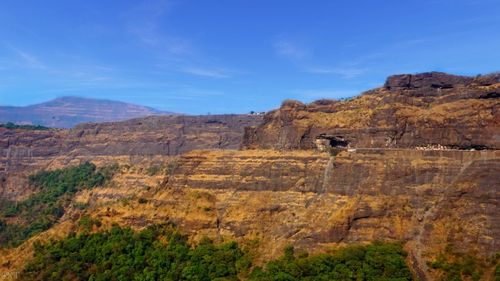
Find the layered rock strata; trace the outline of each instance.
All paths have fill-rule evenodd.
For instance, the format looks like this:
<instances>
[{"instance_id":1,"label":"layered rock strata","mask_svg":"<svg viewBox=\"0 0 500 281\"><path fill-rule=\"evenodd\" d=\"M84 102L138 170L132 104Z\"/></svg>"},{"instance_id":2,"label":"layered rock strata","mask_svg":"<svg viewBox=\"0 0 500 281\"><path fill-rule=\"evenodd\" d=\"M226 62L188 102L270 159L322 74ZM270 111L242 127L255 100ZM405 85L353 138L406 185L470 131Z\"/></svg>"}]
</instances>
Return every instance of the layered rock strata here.
<instances>
[{"instance_id":1,"label":"layered rock strata","mask_svg":"<svg viewBox=\"0 0 500 281\"><path fill-rule=\"evenodd\" d=\"M456 76L443 73L432 72L414 75L398 75L389 77L383 87L368 91L359 96L344 101L320 100L307 105L297 101L285 101L280 108L266 114L263 123L255 127L246 129L244 143L245 148L302 149L311 149L316 147L316 140L325 139L335 146L339 140L349 147L368 148L414 148L439 146L456 149L500 149L500 74L475 77Z\"/></svg>"}]
</instances>

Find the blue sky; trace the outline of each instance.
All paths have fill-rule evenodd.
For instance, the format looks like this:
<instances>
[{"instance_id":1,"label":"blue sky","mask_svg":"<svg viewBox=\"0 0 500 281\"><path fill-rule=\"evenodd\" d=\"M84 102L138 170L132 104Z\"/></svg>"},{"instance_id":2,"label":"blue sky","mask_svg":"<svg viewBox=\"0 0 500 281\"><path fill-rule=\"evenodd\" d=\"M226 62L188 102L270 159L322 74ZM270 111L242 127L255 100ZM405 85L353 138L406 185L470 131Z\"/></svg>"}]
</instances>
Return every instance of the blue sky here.
<instances>
[{"instance_id":1,"label":"blue sky","mask_svg":"<svg viewBox=\"0 0 500 281\"><path fill-rule=\"evenodd\" d=\"M500 0L385 0L319 1L151 0L147 1L107 0L23 0L3 0L0 9L0 105L27 105L66 95L120 100L172 111L195 114L214 113L244 113L252 110L263 111L278 107L283 99L292 98L307 102L321 98L338 98L352 96L368 89L382 85L386 77L391 74L436 71L472 75L500 70Z\"/></svg>"}]
</instances>

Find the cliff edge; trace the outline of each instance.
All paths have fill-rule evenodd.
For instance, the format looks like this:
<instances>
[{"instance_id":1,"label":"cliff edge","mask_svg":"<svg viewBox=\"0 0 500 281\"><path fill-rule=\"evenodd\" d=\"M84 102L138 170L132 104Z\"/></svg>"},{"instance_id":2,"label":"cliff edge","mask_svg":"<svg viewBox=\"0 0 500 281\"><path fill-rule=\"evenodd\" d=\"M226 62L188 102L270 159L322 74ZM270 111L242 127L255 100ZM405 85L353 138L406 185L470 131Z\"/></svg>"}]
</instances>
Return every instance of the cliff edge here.
<instances>
[{"instance_id":1,"label":"cliff edge","mask_svg":"<svg viewBox=\"0 0 500 281\"><path fill-rule=\"evenodd\" d=\"M307 104L291 100L285 101L280 108L266 114L263 123L254 127L245 130L244 148L301 149L315 148L318 141L326 142L333 146L339 146L365 148L414 148L437 147L460 149L500 149L500 74L495 74L473 77L458 76L437 72L430 72L413 75L409 74L390 76L382 87L368 91L356 97L342 101L330 100L320 100Z\"/></svg>"}]
</instances>

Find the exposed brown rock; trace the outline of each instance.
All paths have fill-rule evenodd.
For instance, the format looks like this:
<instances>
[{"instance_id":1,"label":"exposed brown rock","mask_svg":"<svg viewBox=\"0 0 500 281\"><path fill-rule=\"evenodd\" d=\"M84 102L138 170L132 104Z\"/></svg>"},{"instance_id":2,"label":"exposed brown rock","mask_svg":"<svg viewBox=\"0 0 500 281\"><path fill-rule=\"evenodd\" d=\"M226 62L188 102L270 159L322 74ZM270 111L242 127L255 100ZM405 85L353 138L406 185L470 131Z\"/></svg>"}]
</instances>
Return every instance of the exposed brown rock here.
<instances>
[{"instance_id":1,"label":"exposed brown rock","mask_svg":"<svg viewBox=\"0 0 500 281\"><path fill-rule=\"evenodd\" d=\"M459 86L465 86L470 84L474 79L474 78L463 76L459 76L438 72L429 72L427 73L416 74L414 75L410 74L396 75L388 77L384 85L385 89L392 89L403 88L407 89L418 88L451 88Z\"/></svg>"},{"instance_id":2,"label":"exposed brown rock","mask_svg":"<svg viewBox=\"0 0 500 281\"><path fill-rule=\"evenodd\" d=\"M260 241L255 247L261 261L280 256L285 245L292 244L298 248L315 252L327 250L331 246L380 240L404 242L416 269L428 270L426 263L433 260L448 244L455 251L486 258L500 250L499 195L500 151L423 151L400 149L359 149L350 153L344 151L335 157L314 151L284 151L260 150L230 151L193 151L181 156L161 159L176 168L150 177L143 163L134 164L124 157L106 156L95 158L122 163L122 168L108 187L85 191L77 196L77 201L90 204L88 212L108 225L115 223L140 228L152 223L174 222L195 241L206 235L219 241L234 239L244 244L250 241ZM64 163L64 158L55 158L49 164Z\"/></svg>"},{"instance_id":3,"label":"exposed brown rock","mask_svg":"<svg viewBox=\"0 0 500 281\"><path fill-rule=\"evenodd\" d=\"M203 116L154 116L113 123L87 124L78 125L69 132L68 142L78 142L75 153L83 155L87 154L102 155L175 155L195 149L237 149L241 144L243 131L245 127L258 124L263 116L255 115L205 115Z\"/></svg>"},{"instance_id":4,"label":"exposed brown rock","mask_svg":"<svg viewBox=\"0 0 500 281\"><path fill-rule=\"evenodd\" d=\"M499 187L500 161L499 74L471 78L432 73L422 75L391 77L383 88L375 89L348 101L321 100L307 105L297 101L285 101L280 109L270 112L263 117L249 116L154 117L115 123L81 125L70 131L28 131L0 129L1 168L8 173L0 182L3 197L18 198L26 194L26 176L35 170L56 168L91 160L99 164L117 162L122 166L109 186L81 192L75 200L89 204L89 214L102 220L105 227L115 223L140 228L152 223L174 222L194 241L206 235L219 241L233 239L243 243L258 241L253 247L260 254L257 263L280 256L285 245L291 243L299 249L322 252L333 246L379 240L404 242L414 271L424 278L429 278L427 263L447 247L484 259L500 251ZM74 228L78 215L70 212L55 227L18 248L0 254L0 270L22 267L34 240L60 236ZM330 153L316 151L317 143L324 146L331 145L346 148ZM162 164L169 168L154 176L147 172L149 166ZM227 151L239 147L244 126L244 147L253 149ZM217 150L189 151L198 148L208 148Z\"/></svg>"},{"instance_id":5,"label":"exposed brown rock","mask_svg":"<svg viewBox=\"0 0 500 281\"><path fill-rule=\"evenodd\" d=\"M11 129L0 128L0 197L9 198L20 196L26 192L26 188L19 188L27 184L27 175L45 166L50 159L64 157L68 163L74 158L82 157L90 160L99 156L123 156L145 158L143 157L175 155L195 149L236 149L240 147L244 128L259 123L263 118L259 115L208 115L204 116L154 116L119 122L81 124L70 130L52 130L46 131Z\"/></svg>"},{"instance_id":6,"label":"exposed brown rock","mask_svg":"<svg viewBox=\"0 0 500 281\"><path fill-rule=\"evenodd\" d=\"M416 257L416 269L429 270L426 264L448 245L458 252L469 253L486 258L500 251L500 225L498 221L499 205L498 188L500 184L500 151L423 151L411 150L359 149L354 153L343 152L335 157L316 152L306 151L283 152L252 150L237 152L192 152L177 159L178 167L169 177L168 182L161 185L161 190L201 190L215 196L212 209L221 210L216 215L225 236L242 239L254 239L256 235L262 243L262 255L276 257L273 253L279 253L276 249L288 244L308 250L320 250L339 243L357 243L377 240L405 242L410 253ZM184 229L195 235L208 229L192 222ZM221 234L213 226L209 226L214 237ZM182 221L182 214L177 220Z\"/></svg>"},{"instance_id":7,"label":"exposed brown rock","mask_svg":"<svg viewBox=\"0 0 500 281\"><path fill-rule=\"evenodd\" d=\"M240 145L244 128L250 126L258 124L263 117L257 115L208 115L204 116L154 116L110 123L93 123L81 124L70 130L53 130L43 131L0 128L0 156L13 160L20 157L40 157L72 154L73 155L174 155L195 149L237 149Z\"/></svg>"},{"instance_id":8,"label":"exposed brown rock","mask_svg":"<svg viewBox=\"0 0 500 281\"><path fill-rule=\"evenodd\" d=\"M348 100L335 102L320 101L305 105L295 102L286 102L278 109L267 113L261 125L245 130L244 148L301 149L314 149L317 137L340 138L348 142L350 147L409 148L436 146L459 149L500 149L500 75L496 74L473 78L433 72L414 75L398 75L389 77L384 87L372 90Z\"/></svg>"}]
</instances>

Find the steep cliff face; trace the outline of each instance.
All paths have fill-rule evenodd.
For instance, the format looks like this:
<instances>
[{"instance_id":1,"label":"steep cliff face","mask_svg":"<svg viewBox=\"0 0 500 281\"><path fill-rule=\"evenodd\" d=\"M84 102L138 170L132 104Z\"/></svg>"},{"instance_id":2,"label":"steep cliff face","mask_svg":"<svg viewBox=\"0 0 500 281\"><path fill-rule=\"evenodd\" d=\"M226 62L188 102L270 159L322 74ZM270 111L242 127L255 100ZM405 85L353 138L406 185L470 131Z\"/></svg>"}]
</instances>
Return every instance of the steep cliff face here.
<instances>
[{"instance_id":1,"label":"steep cliff face","mask_svg":"<svg viewBox=\"0 0 500 281\"><path fill-rule=\"evenodd\" d=\"M193 152L176 159L175 166L165 177L157 192L151 198L151 207L162 209L156 215L162 214L179 225L194 237L208 235L214 238L238 239L242 241L259 240L259 251L262 259L275 258L288 243L310 251L322 251L333 245L377 241L404 241L410 254L409 261L423 280L431 278L427 264L446 248L484 258L492 256L500 250L500 234L498 193L500 166L500 155L498 151L429 151L362 149L355 152L343 152L335 157L310 151L277 152L270 151L210 152ZM143 219L157 220L153 216L143 215Z\"/></svg>"},{"instance_id":2,"label":"steep cliff face","mask_svg":"<svg viewBox=\"0 0 500 281\"><path fill-rule=\"evenodd\" d=\"M244 127L257 125L263 118L258 115L208 115L206 116L153 116L118 122L81 124L70 130L53 130L43 131L0 128L0 142L1 156L8 158L25 157L44 157L69 154L78 155L174 155L195 149L236 149L240 146Z\"/></svg>"},{"instance_id":3,"label":"steep cliff face","mask_svg":"<svg viewBox=\"0 0 500 281\"><path fill-rule=\"evenodd\" d=\"M120 163L120 169L108 186L80 192L73 201L87 206L87 210L69 209L54 227L15 249L0 251L0 271L19 269L30 256L33 241L63 236L74 229L83 212L101 220L105 228L114 223L139 228L155 223L173 222L194 241L206 235L219 241L234 239L255 249L258 263L280 255L285 245L292 244L299 249L322 252L333 246L379 240L403 242L409 252L408 261L421 280L433 280L437 276L427 265L446 249L484 259L500 251L500 177L500 108L498 75L471 78L437 73L390 76L384 86L347 101L321 100L308 105L293 101L284 102L282 107L261 117L248 115L151 117L115 123L81 125L71 130L33 131L0 129L0 191L3 198L23 198L30 192L26 177L37 170L59 168L91 160L98 165ZM318 145L351 147L332 154L315 150ZM245 126L244 147L257 149L231 150L239 147Z\"/></svg>"},{"instance_id":4,"label":"steep cliff face","mask_svg":"<svg viewBox=\"0 0 500 281\"><path fill-rule=\"evenodd\" d=\"M491 75L472 78L433 72L414 75L398 75L389 77L383 87L369 91L357 97L344 101L320 100L307 105L294 101L285 101L281 108L267 113L263 123L254 128L247 128L245 132L244 145L248 148L301 149L314 148L316 138L333 139L340 139L352 147L407 148L423 147L431 145L463 149L500 149L500 75Z\"/></svg>"},{"instance_id":5,"label":"steep cliff face","mask_svg":"<svg viewBox=\"0 0 500 281\"><path fill-rule=\"evenodd\" d=\"M113 156L144 157L168 155L175 155L195 149L237 149L241 144L244 127L256 125L262 120L262 116L256 115L211 115L209 116L153 116L120 122L93 124L81 124L70 130L50 130L46 131L11 129L0 128L0 196L7 198L14 198L27 192L26 181L27 175L45 167L54 159L60 157L64 158L67 164L74 158L84 158L90 161L99 156Z\"/></svg>"},{"instance_id":6,"label":"steep cliff face","mask_svg":"<svg viewBox=\"0 0 500 281\"><path fill-rule=\"evenodd\" d=\"M155 116L114 123L88 124L79 125L69 132L68 142L77 144L76 153L82 155L88 154L97 155L175 155L195 149L236 149L240 147L244 128L258 124L262 120L262 116L256 115L206 115L204 116Z\"/></svg>"},{"instance_id":7,"label":"steep cliff face","mask_svg":"<svg viewBox=\"0 0 500 281\"><path fill-rule=\"evenodd\" d=\"M188 188L232 192L236 194L248 192L262 198L259 194L282 194L286 196L309 197L308 201L304 201L298 206L288 200L273 201L273 205L259 207L260 212L276 215L288 214L287 224L271 223L265 227L278 229L287 228L289 236L282 234L297 244L312 245L319 243L357 242L389 239L411 241L422 244L424 251L434 251L443 247L447 242L464 251L472 251L487 256L500 250L500 238L498 193L500 166L500 153L496 151L427 151L362 149L352 153L344 152L334 158L324 154L309 152L244 151L240 152L193 152L179 158L176 168L163 181L162 188L182 190ZM320 201L329 198L336 202L332 207L313 207L315 214L295 217L291 214L295 208L308 208L316 199ZM237 224L231 223L233 230L232 236L244 235L244 229L250 224L256 227L260 220L247 214L248 221ZM233 198L235 208L249 205ZM224 218L219 218L219 229L226 226ZM228 200L220 204L232 204Z\"/></svg>"},{"instance_id":8,"label":"steep cliff face","mask_svg":"<svg viewBox=\"0 0 500 281\"><path fill-rule=\"evenodd\" d=\"M78 125L73 130L29 130L0 128L0 155L4 164L32 157L50 157L62 155L87 156L110 155L175 155L195 149L237 149L241 144L244 127L257 125L263 118L259 115L214 115L212 116L154 116L113 123L91 123Z\"/></svg>"},{"instance_id":9,"label":"steep cliff face","mask_svg":"<svg viewBox=\"0 0 500 281\"><path fill-rule=\"evenodd\" d=\"M107 187L84 191L75 198L76 202L88 204L87 213L103 222L104 227L113 223L140 228L155 223L175 222L193 241L208 236L218 241L232 239L254 246L259 262L280 256L285 245L292 244L298 248L315 252L325 251L333 246L379 240L388 241L402 241L409 252L409 262L422 279L432 279L433 275L427 264L446 248L480 258L486 258L500 251L499 191L500 151L436 151L359 149L354 152L345 151L334 157L326 153L310 151L280 151L264 150L229 151L193 151L180 156L159 158L134 163L130 158L113 156L97 157L96 161L123 163L121 168ZM36 240L63 234L74 229L79 216L78 212L68 212L59 225ZM20 252L30 248L26 245L5 254L4 263L15 265ZM158 173L150 174L148 166L162 164ZM64 158L53 160L50 167L64 166ZM84 157L72 160L85 161Z\"/></svg>"}]
</instances>

